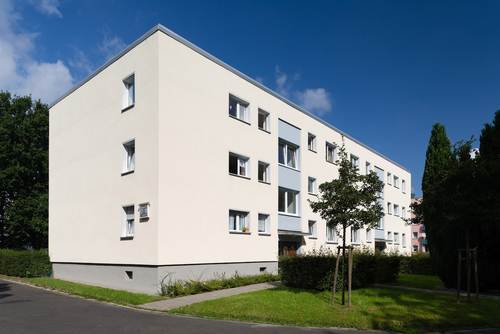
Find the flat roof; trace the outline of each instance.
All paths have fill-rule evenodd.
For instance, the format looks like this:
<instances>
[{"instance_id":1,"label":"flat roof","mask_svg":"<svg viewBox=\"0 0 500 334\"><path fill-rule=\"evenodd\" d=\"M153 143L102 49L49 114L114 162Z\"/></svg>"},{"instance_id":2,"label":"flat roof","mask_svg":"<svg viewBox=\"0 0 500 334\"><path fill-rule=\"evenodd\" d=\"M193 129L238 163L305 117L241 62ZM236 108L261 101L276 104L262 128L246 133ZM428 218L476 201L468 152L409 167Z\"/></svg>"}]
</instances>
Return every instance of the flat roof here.
<instances>
[{"instance_id":1,"label":"flat roof","mask_svg":"<svg viewBox=\"0 0 500 334\"><path fill-rule=\"evenodd\" d=\"M281 95L263 84L243 73L202 49L179 35L160 24L152 28L139 38L130 44L123 50L77 84L52 103L49 107L50 109L98 74L153 34L158 31L160 31L195 51L201 55L214 62L252 84L263 90L287 104L337 132L347 138L363 147L387 160L409 173L411 172L404 166L382 154L339 129L312 113Z\"/></svg>"}]
</instances>

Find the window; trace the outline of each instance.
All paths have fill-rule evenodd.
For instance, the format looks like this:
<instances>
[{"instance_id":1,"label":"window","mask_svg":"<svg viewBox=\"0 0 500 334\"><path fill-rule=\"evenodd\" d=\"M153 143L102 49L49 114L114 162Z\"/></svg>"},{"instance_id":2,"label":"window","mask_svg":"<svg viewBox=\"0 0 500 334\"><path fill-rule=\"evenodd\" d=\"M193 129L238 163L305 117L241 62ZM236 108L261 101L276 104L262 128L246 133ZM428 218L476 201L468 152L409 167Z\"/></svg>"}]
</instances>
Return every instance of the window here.
<instances>
[{"instance_id":1,"label":"window","mask_svg":"<svg viewBox=\"0 0 500 334\"><path fill-rule=\"evenodd\" d=\"M308 149L311 151L316 152L316 136L314 134L308 133Z\"/></svg>"},{"instance_id":2,"label":"window","mask_svg":"<svg viewBox=\"0 0 500 334\"><path fill-rule=\"evenodd\" d=\"M148 203L142 203L138 205L139 221L142 222L149 220L150 216L150 204Z\"/></svg>"},{"instance_id":3,"label":"window","mask_svg":"<svg viewBox=\"0 0 500 334\"><path fill-rule=\"evenodd\" d=\"M359 170L359 158L356 156L352 154L350 156L350 160L353 167L357 169L355 170Z\"/></svg>"},{"instance_id":4,"label":"window","mask_svg":"<svg viewBox=\"0 0 500 334\"><path fill-rule=\"evenodd\" d=\"M249 104L246 102L231 95L229 97L229 115L232 117L236 118L245 122L249 123Z\"/></svg>"},{"instance_id":5,"label":"window","mask_svg":"<svg viewBox=\"0 0 500 334\"><path fill-rule=\"evenodd\" d=\"M401 182L401 188L403 193L406 193L406 181L403 179Z\"/></svg>"},{"instance_id":6,"label":"window","mask_svg":"<svg viewBox=\"0 0 500 334\"><path fill-rule=\"evenodd\" d=\"M387 204L387 214L392 215L392 204L393 203L389 202Z\"/></svg>"},{"instance_id":7,"label":"window","mask_svg":"<svg viewBox=\"0 0 500 334\"><path fill-rule=\"evenodd\" d=\"M298 199L298 192L296 191L291 190L283 188L279 188L279 196L278 211L281 213L296 215L298 215L298 207L297 203Z\"/></svg>"},{"instance_id":8,"label":"window","mask_svg":"<svg viewBox=\"0 0 500 334\"><path fill-rule=\"evenodd\" d=\"M270 234L270 222L269 224L270 218L268 214L259 214L258 217L258 233L261 234Z\"/></svg>"},{"instance_id":9,"label":"window","mask_svg":"<svg viewBox=\"0 0 500 334\"><path fill-rule=\"evenodd\" d=\"M365 164L365 174L368 175L372 170L371 163L367 161Z\"/></svg>"},{"instance_id":10,"label":"window","mask_svg":"<svg viewBox=\"0 0 500 334\"><path fill-rule=\"evenodd\" d=\"M132 204L131 206L127 206L123 207L124 217L122 229L122 238L126 239L131 238L133 238L134 234L134 207Z\"/></svg>"},{"instance_id":11,"label":"window","mask_svg":"<svg viewBox=\"0 0 500 334\"><path fill-rule=\"evenodd\" d=\"M332 163L334 163L336 159L336 146L330 143L326 142L326 161Z\"/></svg>"},{"instance_id":12,"label":"window","mask_svg":"<svg viewBox=\"0 0 500 334\"><path fill-rule=\"evenodd\" d=\"M126 174L131 173L135 170L135 140L131 140L123 144L124 152L124 158L123 165L122 174Z\"/></svg>"},{"instance_id":13,"label":"window","mask_svg":"<svg viewBox=\"0 0 500 334\"><path fill-rule=\"evenodd\" d=\"M406 234L404 233L402 233L402 246L405 247L406 247Z\"/></svg>"},{"instance_id":14,"label":"window","mask_svg":"<svg viewBox=\"0 0 500 334\"><path fill-rule=\"evenodd\" d=\"M394 232L394 242L395 244L399 244L399 234L398 232Z\"/></svg>"},{"instance_id":15,"label":"window","mask_svg":"<svg viewBox=\"0 0 500 334\"><path fill-rule=\"evenodd\" d=\"M395 175L394 174L393 181L394 187L399 188L399 177L398 177Z\"/></svg>"},{"instance_id":16,"label":"window","mask_svg":"<svg viewBox=\"0 0 500 334\"><path fill-rule=\"evenodd\" d=\"M122 110L125 110L130 108L134 106L135 102L135 75L133 74L123 80L123 86L124 84L123 93Z\"/></svg>"},{"instance_id":17,"label":"window","mask_svg":"<svg viewBox=\"0 0 500 334\"><path fill-rule=\"evenodd\" d=\"M406 207L402 207L401 212L401 217L404 219L406 219Z\"/></svg>"},{"instance_id":18,"label":"window","mask_svg":"<svg viewBox=\"0 0 500 334\"><path fill-rule=\"evenodd\" d=\"M356 229L351 227L351 243L359 243L359 229Z\"/></svg>"},{"instance_id":19,"label":"window","mask_svg":"<svg viewBox=\"0 0 500 334\"><path fill-rule=\"evenodd\" d=\"M260 182L269 183L270 183L270 177L269 164L264 162L259 161L258 164L258 179Z\"/></svg>"},{"instance_id":20,"label":"window","mask_svg":"<svg viewBox=\"0 0 500 334\"><path fill-rule=\"evenodd\" d=\"M384 182L384 170L376 166L375 167L375 172L377 175L380 181Z\"/></svg>"},{"instance_id":21,"label":"window","mask_svg":"<svg viewBox=\"0 0 500 334\"><path fill-rule=\"evenodd\" d=\"M295 145L281 140L279 142L279 163L286 166L297 169L298 164L297 160L298 150L298 146Z\"/></svg>"},{"instance_id":22,"label":"window","mask_svg":"<svg viewBox=\"0 0 500 334\"><path fill-rule=\"evenodd\" d=\"M387 184L392 185L392 177L391 173L388 172L387 175Z\"/></svg>"},{"instance_id":23,"label":"window","mask_svg":"<svg viewBox=\"0 0 500 334\"><path fill-rule=\"evenodd\" d=\"M270 132L270 117L269 113L261 109L259 109L258 112L258 128L264 131L269 132Z\"/></svg>"},{"instance_id":24,"label":"window","mask_svg":"<svg viewBox=\"0 0 500 334\"><path fill-rule=\"evenodd\" d=\"M413 245L413 252L418 252L418 245Z\"/></svg>"},{"instance_id":25,"label":"window","mask_svg":"<svg viewBox=\"0 0 500 334\"><path fill-rule=\"evenodd\" d=\"M387 232L387 240L388 242L392 242L392 232L388 231L390 232Z\"/></svg>"},{"instance_id":26,"label":"window","mask_svg":"<svg viewBox=\"0 0 500 334\"><path fill-rule=\"evenodd\" d=\"M412 235L413 240L417 240L418 238L418 232L413 232Z\"/></svg>"},{"instance_id":27,"label":"window","mask_svg":"<svg viewBox=\"0 0 500 334\"><path fill-rule=\"evenodd\" d=\"M310 238L317 238L317 226L316 221L309 220L308 225L308 229L310 236Z\"/></svg>"},{"instance_id":28,"label":"window","mask_svg":"<svg viewBox=\"0 0 500 334\"><path fill-rule=\"evenodd\" d=\"M383 230L384 228L384 217L382 217L379 221L377 227L377 229Z\"/></svg>"},{"instance_id":29,"label":"window","mask_svg":"<svg viewBox=\"0 0 500 334\"><path fill-rule=\"evenodd\" d=\"M334 227L330 225L327 225L326 228L326 238L327 242L337 243L337 235L336 231Z\"/></svg>"},{"instance_id":30,"label":"window","mask_svg":"<svg viewBox=\"0 0 500 334\"><path fill-rule=\"evenodd\" d=\"M373 230L369 228L367 228L366 231L366 242L370 243L371 241L372 243L373 237Z\"/></svg>"},{"instance_id":31,"label":"window","mask_svg":"<svg viewBox=\"0 0 500 334\"><path fill-rule=\"evenodd\" d=\"M317 193L316 180L316 179L312 177L308 177L308 192L311 194L315 194Z\"/></svg>"},{"instance_id":32,"label":"window","mask_svg":"<svg viewBox=\"0 0 500 334\"><path fill-rule=\"evenodd\" d=\"M244 177L249 177L249 159L246 157L241 156L233 153L229 153L229 172L230 174Z\"/></svg>"},{"instance_id":33,"label":"window","mask_svg":"<svg viewBox=\"0 0 500 334\"><path fill-rule=\"evenodd\" d=\"M396 216L400 216L399 207L399 205L395 204L394 205L394 215Z\"/></svg>"},{"instance_id":34,"label":"window","mask_svg":"<svg viewBox=\"0 0 500 334\"><path fill-rule=\"evenodd\" d=\"M229 230L230 232L234 232L249 233L249 231L248 212L229 210Z\"/></svg>"}]
</instances>

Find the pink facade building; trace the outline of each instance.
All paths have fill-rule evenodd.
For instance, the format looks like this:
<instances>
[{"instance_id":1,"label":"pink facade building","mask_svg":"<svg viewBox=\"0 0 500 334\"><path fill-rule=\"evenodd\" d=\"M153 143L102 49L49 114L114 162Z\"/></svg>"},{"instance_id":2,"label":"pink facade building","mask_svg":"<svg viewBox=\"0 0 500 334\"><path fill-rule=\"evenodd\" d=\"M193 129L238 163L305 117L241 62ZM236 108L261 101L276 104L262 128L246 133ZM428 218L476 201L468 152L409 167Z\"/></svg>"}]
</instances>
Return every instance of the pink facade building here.
<instances>
[{"instance_id":1,"label":"pink facade building","mask_svg":"<svg viewBox=\"0 0 500 334\"><path fill-rule=\"evenodd\" d=\"M411 241L412 253L426 252L428 251L427 246L427 241L426 237L425 226L422 224L412 224L411 227ZM423 199L419 198L412 198L412 204L416 202L419 202Z\"/></svg>"}]
</instances>

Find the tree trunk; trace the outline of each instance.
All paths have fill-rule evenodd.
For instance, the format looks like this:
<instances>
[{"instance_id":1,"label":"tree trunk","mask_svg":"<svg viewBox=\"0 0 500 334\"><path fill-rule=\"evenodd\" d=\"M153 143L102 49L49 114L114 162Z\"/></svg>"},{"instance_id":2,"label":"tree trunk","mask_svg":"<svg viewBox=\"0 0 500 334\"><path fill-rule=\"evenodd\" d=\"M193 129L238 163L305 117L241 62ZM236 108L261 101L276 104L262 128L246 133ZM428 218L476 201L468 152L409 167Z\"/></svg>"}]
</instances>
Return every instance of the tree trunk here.
<instances>
[{"instance_id":1,"label":"tree trunk","mask_svg":"<svg viewBox=\"0 0 500 334\"><path fill-rule=\"evenodd\" d=\"M346 237L346 226L347 225L343 224L343 239L342 258L342 305L345 305L345 288L346 278L345 257Z\"/></svg>"},{"instance_id":2,"label":"tree trunk","mask_svg":"<svg viewBox=\"0 0 500 334\"><path fill-rule=\"evenodd\" d=\"M0 248L5 248L5 239L4 241L5 235L5 197L2 193L0 196Z\"/></svg>"}]
</instances>

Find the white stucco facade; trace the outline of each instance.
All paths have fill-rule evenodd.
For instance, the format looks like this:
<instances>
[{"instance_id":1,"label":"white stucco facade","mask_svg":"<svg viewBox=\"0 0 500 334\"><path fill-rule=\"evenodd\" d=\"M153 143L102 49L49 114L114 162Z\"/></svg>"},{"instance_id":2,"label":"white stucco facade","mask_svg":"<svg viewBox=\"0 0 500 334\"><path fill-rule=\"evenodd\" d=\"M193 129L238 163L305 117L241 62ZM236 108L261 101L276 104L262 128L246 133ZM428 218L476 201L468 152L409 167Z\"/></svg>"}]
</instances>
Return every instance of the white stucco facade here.
<instances>
[{"instance_id":1,"label":"white stucco facade","mask_svg":"<svg viewBox=\"0 0 500 334\"><path fill-rule=\"evenodd\" d=\"M337 244L326 240L326 224L310 209L307 200L315 197L308 193L308 177L316 178L316 186L337 176L337 167L325 159L325 142L340 144L344 142L348 153L357 156L362 174L367 163L384 171L384 209L389 202L407 210L410 205L411 175L406 169L303 110L161 26L154 28L50 107L49 200L49 251L56 277L133 290L155 292L158 282L167 273L176 278L210 278L214 272L230 274L235 271L248 274L276 270L279 252L294 250L304 252L322 247L336 248ZM359 231L359 246L374 249L376 244L389 250L409 254L411 229L396 215L386 214L381 230L367 235L365 230ZM279 214L279 188L297 191L295 214ZM285 167L279 163L279 142L289 143L294 148L296 168ZM229 96L240 98L247 105L245 122L229 115ZM246 176L231 175L228 169L230 153L245 157ZM124 79L134 74L134 105L123 111ZM230 231L228 224L230 210L246 213L244 231ZM125 152L123 144L132 140L135 144L133 172L123 173ZM126 206L134 206L133 235L123 236ZM267 132L258 128L259 108L269 114ZM259 182L258 161L268 163L267 182ZM142 203L149 203L149 219L139 219L138 206ZM259 214L268 215L266 233L259 233ZM316 135L316 152L308 149L308 133ZM308 235L309 221L316 221L316 236ZM398 233L399 243L387 239L388 233ZM393 175L399 178L399 187L394 186ZM387 173L391 174L392 185L387 184ZM403 179L407 190L401 188Z\"/></svg>"}]
</instances>

